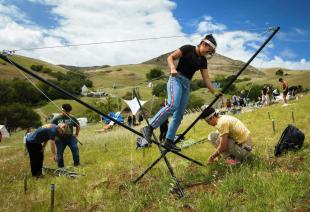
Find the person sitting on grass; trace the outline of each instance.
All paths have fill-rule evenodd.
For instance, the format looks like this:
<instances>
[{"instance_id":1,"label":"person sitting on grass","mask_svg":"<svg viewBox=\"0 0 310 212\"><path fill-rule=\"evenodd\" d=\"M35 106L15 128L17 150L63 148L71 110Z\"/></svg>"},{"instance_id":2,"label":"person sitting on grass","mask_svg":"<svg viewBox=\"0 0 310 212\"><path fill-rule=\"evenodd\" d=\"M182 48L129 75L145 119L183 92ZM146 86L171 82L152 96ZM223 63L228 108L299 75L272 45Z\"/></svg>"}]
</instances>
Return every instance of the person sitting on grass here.
<instances>
[{"instance_id":1,"label":"person sitting on grass","mask_svg":"<svg viewBox=\"0 0 310 212\"><path fill-rule=\"evenodd\" d=\"M213 145L216 147L216 151L208 158L208 164L218 160L222 154L231 157L232 161L234 164L243 160L251 154L252 146L252 141L251 137L250 132L246 126L238 119L234 117L229 115L225 115L219 116L213 108L209 108L204 111L200 118L205 120L209 125L214 126L218 129L218 132L211 133L208 137L213 137L208 140L211 140Z\"/></svg>"},{"instance_id":2,"label":"person sitting on grass","mask_svg":"<svg viewBox=\"0 0 310 212\"><path fill-rule=\"evenodd\" d=\"M30 133L26 136L26 146L29 154L31 170L32 176L38 178L42 177L42 171L44 156L44 149L49 139L50 140L55 140L56 137L60 137L67 131L68 125L67 125L63 123L58 125L52 124L45 125Z\"/></svg>"}]
</instances>

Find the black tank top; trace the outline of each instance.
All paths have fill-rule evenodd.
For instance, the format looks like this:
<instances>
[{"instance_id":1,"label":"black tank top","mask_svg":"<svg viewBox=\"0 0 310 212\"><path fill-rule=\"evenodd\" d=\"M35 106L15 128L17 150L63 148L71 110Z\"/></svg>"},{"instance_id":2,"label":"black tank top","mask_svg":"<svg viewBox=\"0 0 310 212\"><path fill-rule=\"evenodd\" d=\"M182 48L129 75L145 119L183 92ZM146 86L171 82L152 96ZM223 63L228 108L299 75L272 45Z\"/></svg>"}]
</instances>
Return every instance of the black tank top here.
<instances>
[{"instance_id":1,"label":"black tank top","mask_svg":"<svg viewBox=\"0 0 310 212\"><path fill-rule=\"evenodd\" d=\"M191 45L185 45L181 47L180 46L181 53L182 51L182 56L179 60L179 62L176 69L177 69L177 71L181 73L181 74L189 79L191 79L196 71L202 69L207 69L207 61L205 57L203 56L199 56L196 52L196 47Z\"/></svg>"}]
</instances>

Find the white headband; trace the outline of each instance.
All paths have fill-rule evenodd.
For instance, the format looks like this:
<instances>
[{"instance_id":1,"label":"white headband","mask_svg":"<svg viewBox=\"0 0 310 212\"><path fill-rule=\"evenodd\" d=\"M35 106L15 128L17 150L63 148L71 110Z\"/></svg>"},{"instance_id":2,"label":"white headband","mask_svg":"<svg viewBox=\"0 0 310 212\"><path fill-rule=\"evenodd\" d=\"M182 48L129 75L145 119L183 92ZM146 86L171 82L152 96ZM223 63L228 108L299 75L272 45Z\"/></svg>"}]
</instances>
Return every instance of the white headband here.
<instances>
[{"instance_id":1,"label":"white headband","mask_svg":"<svg viewBox=\"0 0 310 212\"><path fill-rule=\"evenodd\" d=\"M215 116L213 115L217 112L214 112L212 113L208 116L204 119L206 120L208 120L213 116Z\"/></svg>"},{"instance_id":2,"label":"white headband","mask_svg":"<svg viewBox=\"0 0 310 212\"><path fill-rule=\"evenodd\" d=\"M212 49L216 49L216 47L212 42L207 39L204 39L203 42L205 42L212 47L214 48Z\"/></svg>"}]
</instances>

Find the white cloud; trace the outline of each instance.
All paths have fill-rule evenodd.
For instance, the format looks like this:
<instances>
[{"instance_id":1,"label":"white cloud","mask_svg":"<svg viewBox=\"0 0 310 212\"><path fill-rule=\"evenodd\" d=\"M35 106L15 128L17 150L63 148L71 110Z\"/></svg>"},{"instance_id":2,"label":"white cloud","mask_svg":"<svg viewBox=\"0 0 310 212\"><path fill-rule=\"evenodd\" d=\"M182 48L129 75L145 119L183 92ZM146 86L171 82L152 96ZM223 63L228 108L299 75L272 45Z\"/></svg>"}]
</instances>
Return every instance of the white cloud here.
<instances>
[{"instance_id":1,"label":"white cloud","mask_svg":"<svg viewBox=\"0 0 310 212\"><path fill-rule=\"evenodd\" d=\"M296 54L293 50L286 48L280 53L280 56L284 57L282 58L292 59L296 57Z\"/></svg>"},{"instance_id":2,"label":"white cloud","mask_svg":"<svg viewBox=\"0 0 310 212\"><path fill-rule=\"evenodd\" d=\"M177 5L169 0L152 1L140 0L133 0L129 1L125 0L116 1L108 0L103 1L99 0L86 1L82 0L69 0L65 1L55 0L32 0L32 2L48 4L53 6L52 13L57 16L62 17L59 21L59 26L54 29L47 29L28 27L18 24L14 19L8 18L8 24L12 27L6 27L0 26L0 32L5 32L9 31L12 41L6 48L14 49L43 46L61 45L63 40L71 44L131 39L177 35L181 35L181 27L173 16L172 11ZM46 60L51 62L84 66L90 65L138 63L174 49L187 42L185 38L175 38L173 39L168 39L145 41L123 43L109 44L79 47L39 50L31 52L22 50L22 54ZM7 43L7 39L1 39L0 44Z\"/></svg>"},{"instance_id":3,"label":"white cloud","mask_svg":"<svg viewBox=\"0 0 310 212\"><path fill-rule=\"evenodd\" d=\"M199 23L197 29L198 33L202 34L206 34L213 33L225 30L226 28L226 26L222 24L211 21L214 19L212 17L208 16L204 17L204 20Z\"/></svg>"},{"instance_id":4,"label":"white cloud","mask_svg":"<svg viewBox=\"0 0 310 212\"><path fill-rule=\"evenodd\" d=\"M174 2L167 0L150 1L146 0L87 0L27 0L36 3L53 6L51 12L55 17L59 17L57 27L51 29L40 27L31 22L27 15L14 6L3 2L9 1L0 0L0 47L7 49L15 49L59 45L63 45L65 41L69 44L122 40L153 37L163 36L182 35L182 27L173 15L173 9L177 6ZM217 23L212 17L206 16L196 24L196 33L189 35L185 38L179 38L108 44L65 48L49 49L33 51L20 51L21 54L59 64L65 64L81 66L110 64L108 65L139 63L175 49L187 43L197 44L205 34L214 33L218 43L218 52L228 57L244 61L248 60L266 37L254 32L240 31L227 31L228 27L221 23ZM309 69L309 61L304 59L299 61L283 60L293 58L293 52L288 50L277 56L272 56L269 50L274 47L271 42L258 57L253 61L253 65L259 67L281 66L288 68ZM301 34L307 33L301 29L295 28L295 32Z\"/></svg>"},{"instance_id":5,"label":"white cloud","mask_svg":"<svg viewBox=\"0 0 310 212\"><path fill-rule=\"evenodd\" d=\"M209 18L204 18L204 20L197 24L197 33L191 36L192 40L197 42L200 37L204 36L204 33L208 33L211 31L205 30L200 30L203 28L200 26L212 26L211 29L217 29L214 35L217 41L218 45L217 52L221 54L230 58L247 62L261 45L266 38L269 33L259 33L234 30L236 31L226 31L227 27L222 24L214 22L213 18L207 17ZM292 59L296 57L296 55L293 50L289 49L284 49L279 55L271 56L270 49L274 48L273 42L270 42L253 61L251 64L252 65L259 68L266 67L282 67L292 69L299 69L310 70L310 62L305 59L301 59L300 61L288 60L284 59ZM294 32L305 35L306 31L296 28L294 28ZM282 36L286 36L285 32Z\"/></svg>"}]
</instances>

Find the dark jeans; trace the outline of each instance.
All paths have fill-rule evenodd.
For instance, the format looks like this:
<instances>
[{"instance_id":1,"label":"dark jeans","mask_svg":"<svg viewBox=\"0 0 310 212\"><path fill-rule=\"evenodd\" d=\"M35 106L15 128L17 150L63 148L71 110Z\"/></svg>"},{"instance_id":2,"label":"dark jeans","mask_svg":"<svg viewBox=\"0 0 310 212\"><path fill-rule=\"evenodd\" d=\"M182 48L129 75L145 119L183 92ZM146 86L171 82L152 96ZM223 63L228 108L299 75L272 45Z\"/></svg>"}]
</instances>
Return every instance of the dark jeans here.
<instances>
[{"instance_id":1,"label":"dark jeans","mask_svg":"<svg viewBox=\"0 0 310 212\"><path fill-rule=\"evenodd\" d=\"M78 144L77 138L73 136L68 138L63 138L59 140L56 140L57 153L57 157L58 167L60 168L64 167L64 163L63 154L65 150L65 149L68 145L70 149L71 150L74 163L75 166L80 165L79 153Z\"/></svg>"},{"instance_id":2,"label":"dark jeans","mask_svg":"<svg viewBox=\"0 0 310 212\"><path fill-rule=\"evenodd\" d=\"M168 129L168 124L169 123L165 122L161 125L160 126L160 134L159 139L160 141L164 141L165 140Z\"/></svg>"},{"instance_id":3,"label":"dark jeans","mask_svg":"<svg viewBox=\"0 0 310 212\"><path fill-rule=\"evenodd\" d=\"M43 148L41 143L31 143L27 142L26 145L29 154L32 176L34 176L38 177L42 176L42 172L43 162L44 157Z\"/></svg>"}]
</instances>

